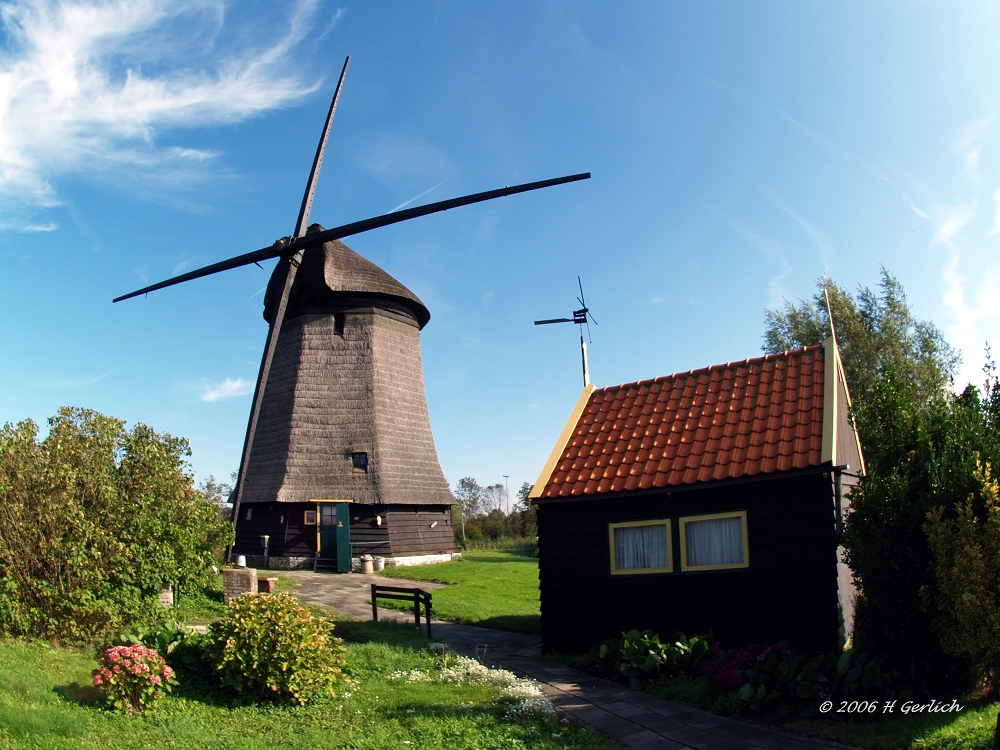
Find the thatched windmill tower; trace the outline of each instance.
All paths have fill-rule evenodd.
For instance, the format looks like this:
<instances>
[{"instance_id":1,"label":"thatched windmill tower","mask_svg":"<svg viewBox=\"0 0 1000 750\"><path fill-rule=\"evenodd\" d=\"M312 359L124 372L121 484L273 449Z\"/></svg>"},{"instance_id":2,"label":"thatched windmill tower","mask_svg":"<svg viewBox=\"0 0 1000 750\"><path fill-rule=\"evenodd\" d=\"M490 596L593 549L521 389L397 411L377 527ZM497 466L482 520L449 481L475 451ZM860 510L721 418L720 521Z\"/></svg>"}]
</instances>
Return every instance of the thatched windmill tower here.
<instances>
[{"instance_id":1,"label":"thatched windmill tower","mask_svg":"<svg viewBox=\"0 0 1000 750\"><path fill-rule=\"evenodd\" d=\"M340 239L450 209L590 178L586 173L501 188L380 215L327 230L308 223L315 191L349 58L340 75L315 156L293 235L276 240L272 245L197 269L118 297L118 302L216 273L277 258L264 303L269 332L256 385L233 501L237 552L258 558L266 548L274 562L285 567L308 565L350 570L354 556L375 552L403 565L444 559L456 550L448 509L454 502L438 463L429 426L422 376L418 333L431 317L419 299L392 277L342 244Z\"/></svg>"},{"instance_id":2,"label":"thatched windmill tower","mask_svg":"<svg viewBox=\"0 0 1000 750\"><path fill-rule=\"evenodd\" d=\"M339 545L343 556L343 540L349 536L351 555L376 554L401 563L448 559L458 551L448 509L455 503L438 462L427 412L418 335L431 316L423 303L401 283L338 240L307 250L293 285L261 409L256 439L249 458L234 551L250 556L261 555L261 535L269 535L271 561L279 565L313 565L318 525L341 529L342 545L336 539L320 540L320 562ZM264 319L272 321L284 278L277 271L272 275L264 300ZM347 504L316 501L350 500ZM318 224L309 233L323 230Z\"/></svg>"}]
</instances>

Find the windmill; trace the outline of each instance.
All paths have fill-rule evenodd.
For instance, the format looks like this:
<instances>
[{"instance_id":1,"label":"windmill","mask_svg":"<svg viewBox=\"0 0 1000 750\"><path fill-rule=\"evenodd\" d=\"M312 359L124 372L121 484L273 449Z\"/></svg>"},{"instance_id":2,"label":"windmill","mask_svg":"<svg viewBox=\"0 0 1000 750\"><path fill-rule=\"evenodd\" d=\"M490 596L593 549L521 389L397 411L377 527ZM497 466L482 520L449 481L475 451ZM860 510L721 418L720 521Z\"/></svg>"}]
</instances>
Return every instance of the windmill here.
<instances>
[{"instance_id":1,"label":"windmill","mask_svg":"<svg viewBox=\"0 0 1000 750\"><path fill-rule=\"evenodd\" d=\"M560 318L534 321L534 325L543 325L559 323L574 323L579 326L584 386L590 385L589 369L587 355L587 340L592 341L590 332L589 321L593 321L596 326L598 322L593 317L586 304L581 280L578 275L578 283L580 294L577 299L582 308L574 311L572 318ZM586 341L582 331L585 325L587 329Z\"/></svg>"},{"instance_id":2,"label":"windmill","mask_svg":"<svg viewBox=\"0 0 1000 750\"><path fill-rule=\"evenodd\" d=\"M274 532L280 532L287 558L302 552L316 565L320 558L333 554L338 570L349 569L355 545L374 552L392 549L391 537L383 539L391 508L447 504L450 497L433 448L420 368L419 337L410 329L421 330L431 315L415 295L381 269L350 250L341 239L400 222L470 204L590 178L588 172L463 196L361 220L329 229L308 222L329 134L350 60L346 58L319 141L293 234L265 247L169 279L116 298L114 303L219 272L278 258L265 295L265 318L270 325L256 384L233 500L233 517L240 546L256 531L270 531L260 536L262 545L270 543L271 559L281 555ZM345 366L351 394L370 394L402 378L409 384L405 393L386 391L381 403L360 404L359 422L367 424L367 432L355 430L350 417L340 417L339 427L323 434L323 420L345 402L323 378L339 378ZM262 413L286 444L276 448L256 445ZM374 532L360 542L348 533L351 520L369 523ZM316 354L316 346L333 346L316 332L325 325L342 348ZM241 505L247 498L248 472L255 475L253 506L241 517ZM267 385L277 356L280 387L273 394ZM404 351L406 366L383 361L394 351ZM297 402L303 387L322 405ZM430 490L413 477L421 472L433 474ZM402 397L411 410L393 414L393 402ZM422 530L416 550L436 544ZM357 324L358 337L345 336L347 319ZM338 449L350 464L349 474L334 459ZM315 382L302 384L299 374L311 367ZM383 332L386 319L410 328ZM415 434L419 437L409 451L398 448ZM347 504L356 501L376 508L348 509ZM331 369L323 363L337 360L344 367ZM284 330L286 318L294 319L293 330ZM311 526L315 526L315 550L310 542ZM315 477L334 476L325 486ZM413 503L401 502L411 491ZM394 335L393 343L378 344ZM324 365L331 372L315 372Z\"/></svg>"}]
</instances>

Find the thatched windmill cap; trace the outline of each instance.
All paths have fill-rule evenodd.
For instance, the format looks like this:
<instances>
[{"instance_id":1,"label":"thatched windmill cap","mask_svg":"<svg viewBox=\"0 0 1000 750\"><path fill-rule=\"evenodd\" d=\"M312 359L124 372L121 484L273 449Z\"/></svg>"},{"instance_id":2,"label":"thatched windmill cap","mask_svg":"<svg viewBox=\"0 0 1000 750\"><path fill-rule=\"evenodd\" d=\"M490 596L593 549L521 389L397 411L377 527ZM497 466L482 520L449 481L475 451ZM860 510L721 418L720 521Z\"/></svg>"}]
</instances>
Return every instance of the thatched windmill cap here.
<instances>
[{"instance_id":1,"label":"thatched windmill cap","mask_svg":"<svg viewBox=\"0 0 1000 750\"><path fill-rule=\"evenodd\" d=\"M417 296L385 271L352 250L338 239L306 250L291 292L286 317L309 313L348 311L354 309L376 307L413 320L422 329L430 319L430 313ZM270 322L274 312L274 305L279 298L284 277L278 273L280 263L269 281L264 301L264 319ZM307 233L324 231L324 226L312 224Z\"/></svg>"}]
</instances>

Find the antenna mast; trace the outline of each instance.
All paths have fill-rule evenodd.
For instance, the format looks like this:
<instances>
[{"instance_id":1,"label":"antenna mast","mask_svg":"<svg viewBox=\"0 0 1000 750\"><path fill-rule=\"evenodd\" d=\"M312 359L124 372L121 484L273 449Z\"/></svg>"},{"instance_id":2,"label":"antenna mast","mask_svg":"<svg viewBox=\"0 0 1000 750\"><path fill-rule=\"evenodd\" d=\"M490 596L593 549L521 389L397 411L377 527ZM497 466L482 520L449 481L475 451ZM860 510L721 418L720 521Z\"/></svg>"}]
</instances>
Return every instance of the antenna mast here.
<instances>
[{"instance_id":1,"label":"antenna mast","mask_svg":"<svg viewBox=\"0 0 1000 750\"><path fill-rule=\"evenodd\" d=\"M836 335L833 316L832 313L832 308L828 292L828 288L825 283L823 289L828 313L828 317L831 331L831 335L836 346Z\"/></svg>"},{"instance_id":2,"label":"antenna mast","mask_svg":"<svg viewBox=\"0 0 1000 750\"><path fill-rule=\"evenodd\" d=\"M583 326L587 325L587 338L590 338L589 321L593 321L596 326L596 321L586 305L580 277L578 275L578 283L581 295L577 298L581 305L581 309L575 310L572 318L564 318L533 321L535 325L541 325L568 322L580 325L580 335L581 353L584 387L591 385L589 370L589 366L587 354L587 342L583 334Z\"/></svg>"}]
</instances>

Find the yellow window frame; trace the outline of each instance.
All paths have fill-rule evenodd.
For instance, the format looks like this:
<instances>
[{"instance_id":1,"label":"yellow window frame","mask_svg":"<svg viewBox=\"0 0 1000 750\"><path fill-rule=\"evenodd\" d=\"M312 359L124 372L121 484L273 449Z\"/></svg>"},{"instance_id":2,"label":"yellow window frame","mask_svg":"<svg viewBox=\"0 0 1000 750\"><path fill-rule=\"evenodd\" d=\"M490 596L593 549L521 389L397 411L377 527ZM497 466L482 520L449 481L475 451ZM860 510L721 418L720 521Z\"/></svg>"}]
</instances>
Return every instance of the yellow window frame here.
<instances>
[{"instance_id":1,"label":"yellow window frame","mask_svg":"<svg viewBox=\"0 0 1000 750\"><path fill-rule=\"evenodd\" d=\"M749 567L749 555L747 521L747 514L746 510L691 516L685 516L678 519L680 528L681 571L693 571L740 569ZM693 566L688 564L687 557L687 541L686 532L688 523L701 521L728 518L737 517L741 519L743 554L743 562L726 564Z\"/></svg>"},{"instance_id":2,"label":"yellow window frame","mask_svg":"<svg viewBox=\"0 0 1000 750\"><path fill-rule=\"evenodd\" d=\"M651 519L647 520L612 523L608 524L610 563L611 575L641 575L646 574L669 573L673 572L672 523L668 517L667 519ZM667 567L657 568L621 569L616 568L615 542L614 535L615 529L620 528L648 526L656 526L659 525L666 525L666 540L667 546L666 555L668 563Z\"/></svg>"}]
</instances>

